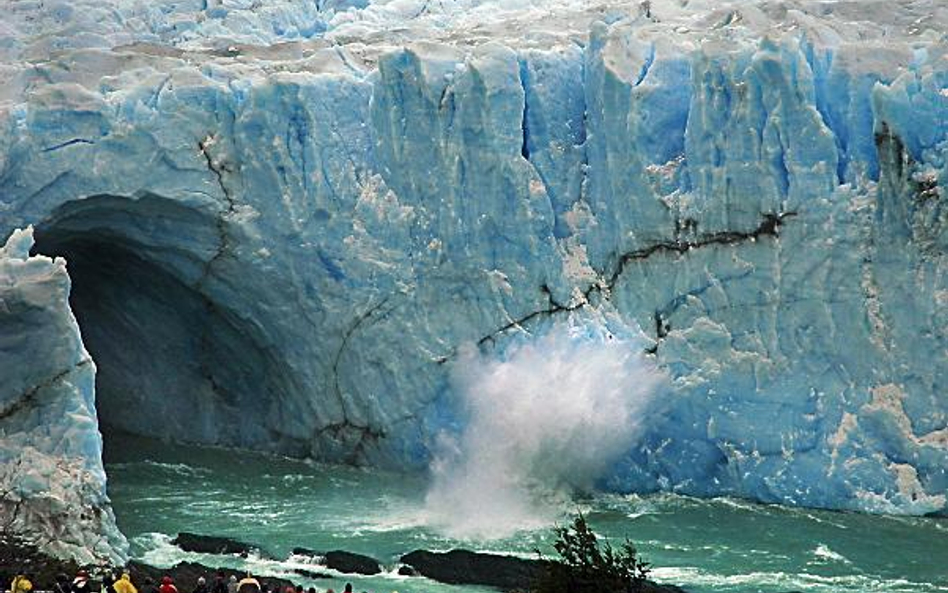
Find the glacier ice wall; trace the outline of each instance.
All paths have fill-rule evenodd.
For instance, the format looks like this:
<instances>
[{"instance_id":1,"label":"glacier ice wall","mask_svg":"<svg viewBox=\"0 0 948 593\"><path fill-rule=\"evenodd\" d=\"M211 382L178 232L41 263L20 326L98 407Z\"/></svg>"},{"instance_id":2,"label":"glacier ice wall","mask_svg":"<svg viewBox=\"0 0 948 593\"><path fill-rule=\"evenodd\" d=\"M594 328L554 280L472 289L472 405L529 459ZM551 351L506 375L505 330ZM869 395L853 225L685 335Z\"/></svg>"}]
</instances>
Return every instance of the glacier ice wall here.
<instances>
[{"instance_id":1,"label":"glacier ice wall","mask_svg":"<svg viewBox=\"0 0 948 593\"><path fill-rule=\"evenodd\" d=\"M33 242L32 228L14 232L0 251L0 366L4 370L0 389L0 522L4 533L27 533L54 554L91 563L103 558L121 562L126 546L125 539L118 531L108 503L94 399L95 365L81 343L79 329L68 305L69 281L64 260L28 255Z\"/></svg>"},{"instance_id":2,"label":"glacier ice wall","mask_svg":"<svg viewBox=\"0 0 948 593\"><path fill-rule=\"evenodd\" d=\"M5 6L7 40L0 48L0 236L34 223L39 253L66 256L74 282L73 307L98 369L97 409L104 426L190 442L230 445L326 459L415 467L427 463L435 434L458 423L446 379L460 344L473 341L485 350L589 308L642 327L651 357L672 376L666 409L603 485L612 489L734 495L794 504L909 513L945 512L948 486L948 259L948 163L948 13L928 2L655 2L647 16L637 3L595 2L316 3L111 2Z\"/></svg>"}]
</instances>

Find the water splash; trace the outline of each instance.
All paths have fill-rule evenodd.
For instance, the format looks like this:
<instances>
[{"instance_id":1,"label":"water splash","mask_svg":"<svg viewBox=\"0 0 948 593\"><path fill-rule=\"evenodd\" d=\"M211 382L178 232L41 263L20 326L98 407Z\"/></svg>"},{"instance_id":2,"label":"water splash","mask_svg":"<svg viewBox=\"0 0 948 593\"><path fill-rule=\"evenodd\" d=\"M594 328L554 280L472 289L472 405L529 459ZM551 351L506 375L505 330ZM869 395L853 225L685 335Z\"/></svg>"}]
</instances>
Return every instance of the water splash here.
<instances>
[{"instance_id":1,"label":"water splash","mask_svg":"<svg viewBox=\"0 0 948 593\"><path fill-rule=\"evenodd\" d=\"M501 358L482 355L473 346L463 350L454 366L452 380L455 392L462 398L467 420L462 434L444 437L432 467L433 483L425 502L431 524L452 537L484 539L504 538L516 531L546 526L556 518L573 492L588 490L620 456L634 446L663 376L642 354L642 346L635 340L616 337L600 324L559 326L533 341L514 346Z\"/></svg>"}]
</instances>

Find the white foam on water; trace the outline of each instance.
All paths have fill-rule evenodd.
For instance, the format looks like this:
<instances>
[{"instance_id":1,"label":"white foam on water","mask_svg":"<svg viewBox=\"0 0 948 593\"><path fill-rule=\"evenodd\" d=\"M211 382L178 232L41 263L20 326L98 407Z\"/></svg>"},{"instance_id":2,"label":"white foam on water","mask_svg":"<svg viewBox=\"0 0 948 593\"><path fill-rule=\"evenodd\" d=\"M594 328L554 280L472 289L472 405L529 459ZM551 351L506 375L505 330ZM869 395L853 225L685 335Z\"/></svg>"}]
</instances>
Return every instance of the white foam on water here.
<instances>
[{"instance_id":1,"label":"white foam on water","mask_svg":"<svg viewBox=\"0 0 948 593\"><path fill-rule=\"evenodd\" d=\"M840 593L844 592L863 593L871 591L875 593L914 593L918 591L943 590L933 583L915 582L904 579L884 579L869 575L853 574L834 576L826 576L807 573L769 572L752 572L728 575L708 572L698 568L686 567L658 567L653 569L651 577L660 582L675 583L685 588L692 587L708 587L720 590L745 590L750 587L762 591L761 587L790 590L798 589L814 593Z\"/></svg>"},{"instance_id":2,"label":"white foam on water","mask_svg":"<svg viewBox=\"0 0 948 593\"><path fill-rule=\"evenodd\" d=\"M820 543L811 553L819 559L833 561L848 564L852 563L842 555L834 551L824 544Z\"/></svg>"},{"instance_id":3,"label":"white foam on water","mask_svg":"<svg viewBox=\"0 0 948 593\"><path fill-rule=\"evenodd\" d=\"M372 518L363 523L359 523L356 528L365 533L388 533L404 531L408 531L424 527L427 523L425 515L421 512L393 512L386 515Z\"/></svg>"},{"instance_id":4,"label":"white foam on water","mask_svg":"<svg viewBox=\"0 0 948 593\"><path fill-rule=\"evenodd\" d=\"M191 552L186 552L172 543L173 536L157 532L148 532L134 537L131 541L132 545L143 550L137 559L147 564L160 568L169 568L180 562L190 561L199 563L205 555Z\"/></svg>"},{"instance_id":5,"label":"white foam on water","mask_svg":"<svg viewBox=\"0 0 948 593\"><path fill-rule=\"evenodd\" d=\"M463 349L453 369L453 388L463 399L468 421L460 437L444 437L432 467L433 485L426 498L426 511L432 526L452 537L467 539L494 539L506 537L520 530L546 528L558 516L576 491L588 491L618 458L633 447L663 376L642 354L641 344L611 335L604 327L556 326L548 334L510 349L503 358L481 355L473 346Z\"/></svg>"},{"instance_id":6,"label":"white foam on water","mask_svg":"<svg viewBox=\"0 0 948 593\"><path fill-rule=\"evenodd\" d=\"M141 460L143 461L129 462L109 463L108 468L112 471L122 471L134 468L139 468L143 466L153 470L163 471L189 478L203 476L208 476L213 475L213 471L208 468L192 466L184 463L173 463L150 460Z\"/></svg>"},{"instance_id":7,"label":"white foam on water","mask_svg":"<svg viewBox=\"0 0 948 593\"><path fill-rule=\"evenodd\" d=\"M748 500L729 497L715 497L709 500L725 506L747 512L756 513L765 512L765 506Z\"/></svg>"}]
</instances>

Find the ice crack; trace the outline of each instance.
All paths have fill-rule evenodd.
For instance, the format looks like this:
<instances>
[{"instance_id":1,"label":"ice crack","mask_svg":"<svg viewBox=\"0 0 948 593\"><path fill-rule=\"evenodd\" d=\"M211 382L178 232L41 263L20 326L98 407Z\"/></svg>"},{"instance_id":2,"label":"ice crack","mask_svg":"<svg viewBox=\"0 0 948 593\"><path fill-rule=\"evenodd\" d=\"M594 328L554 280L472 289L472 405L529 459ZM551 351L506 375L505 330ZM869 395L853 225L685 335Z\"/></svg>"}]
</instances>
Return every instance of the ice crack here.
<instances>
[{"instance_id":1,"label":"ice crack","mask_svg":"<svg viewBox=\"0 0 948 593\"><path fill-rule=\"evenodd\" d=\"M48 147L42 149L41 152L46 153L55 151L71 146L79 144L94 145L95 141L83 138L75 138L64 142Z\"/></svg>"},{"instance_id":2,"label":"ice crack","mask_svg":"<svg viewBox=\"0 0 948 593\"><path fill-rule=\"evenodd\" d=\"M20 394L16 399L5 408L0 411L0 421L5 420L13 416L21 410L27 408L35 407L33 401L42 389L50 387L63 380L73 372L91 363L91 359L86 358L77 364L66 369L49 378L44 380Z\"/></svg>"},{"instance_id":3,"label":"ice crack","mask_svg":"<svg viewBox=\"0 0 948 593\"><path fill-rule=\"evenodd\" d=\"M712 245L732 245L755 240L764 237L779 237L779 229L783 224L785 219L797 215L795 211L778 213L768 213L763 215L763 219L755 230L747 231L721 231L702 235L695 239L677 239L673 241L663 241L623 254L619 259L616 268L609 277L606 284L610 289L614 287L630 262L647 259L657 253L671 253L684 254L692 250Z\"/></svg>"},{"instance_id":4,"label":"ice crack","mask_svg":"<svg viewBox=\"0 0 948 593\"><path fill-rule=\"evenodd\" d=\"M677 226L679 238L673 241L663 241L622 255L616 268L606 281L592 284L583 291L581 296L568 305L556 302L548 285L541 285L540 290L547 296L548 304L546 308L532 311L481 337L476 343L481 346L512 329L520 327L534 319L540 317L575 311L588 304L593 293L608 294L614 288L629 262L647 259L656 253L665 252L684 254L691 250L713 245L732 245L755 240L764 237L779 237L779 229L787 218L798 215L795 211L778 213L766 213L758 227L750 231L723 231L701 235L694 239L680 239L680 232L683 228L694 231L697 227L695 221L687 220L683 226L679 221ZM670 330L666 309L674 305L674 301L662 309L655 309L654 316L657 340L664 338ZM444 364L457 353L435 359L438 364ZM655 354L658 345L648 348L647 352Z\"/></svg>"}]
</instances>

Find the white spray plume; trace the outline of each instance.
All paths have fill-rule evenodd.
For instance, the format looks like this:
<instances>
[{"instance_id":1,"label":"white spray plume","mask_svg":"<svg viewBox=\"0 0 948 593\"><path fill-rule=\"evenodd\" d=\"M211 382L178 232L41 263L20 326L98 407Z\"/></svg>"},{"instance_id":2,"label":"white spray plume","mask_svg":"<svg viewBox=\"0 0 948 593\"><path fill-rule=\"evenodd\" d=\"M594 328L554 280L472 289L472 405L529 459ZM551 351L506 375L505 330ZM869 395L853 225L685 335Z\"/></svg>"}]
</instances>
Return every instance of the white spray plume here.
<instances>
[{"instance_id":1,"label":"white spray plume","mask_svg":"<svg viewBox=\"0 0 948 593\"><path fill-rule=\"evenodd\" d=\"M663 374L641 354L641 345L632 340L619 339L600 327L562 326L535 340L512 348L503 360L481 356L473 346L464 349L453 367L453 390L462 397L468 421L460 436L445 438L432 466L433 480L426 503L429 522L448 535L457 538L490 539L506 537L519 530L544 527L557 517L575 490L588 490L621 455L634 447Z\"/></svg>"}]
</instances>

